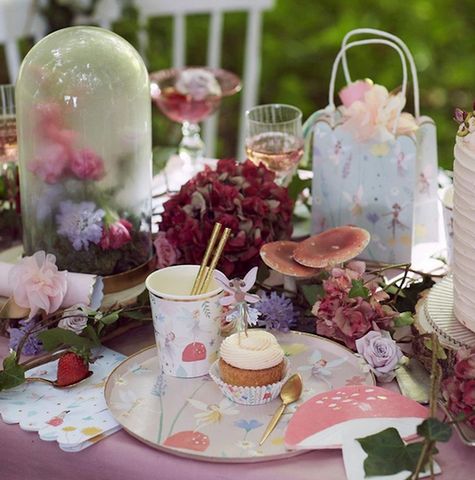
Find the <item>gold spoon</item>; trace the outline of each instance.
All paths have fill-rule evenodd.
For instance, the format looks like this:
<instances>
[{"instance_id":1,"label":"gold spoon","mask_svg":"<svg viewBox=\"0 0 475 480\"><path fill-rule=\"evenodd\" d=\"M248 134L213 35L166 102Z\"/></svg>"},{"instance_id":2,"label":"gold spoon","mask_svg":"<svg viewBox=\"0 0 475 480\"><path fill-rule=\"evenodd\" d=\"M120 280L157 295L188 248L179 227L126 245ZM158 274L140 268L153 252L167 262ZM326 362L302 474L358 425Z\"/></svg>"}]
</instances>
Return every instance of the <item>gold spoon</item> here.
<instances>
[{"instance_id":1,"label":"gold spoon","mask_svg":"<svg viewBox=\"0 0 475 480\"><path fill-rule=\"evenodd\" d=\"M260 447L265 441L273 430L277 424L287 405L291 404L299 399L301 395L303 387L303 382L302 377L298 374L293 374L287 381L284 385L281 391L280 396L283 403L275 413L270 422L259 444Z\"/></svg>"},{"instance_id":2,"label":"gold spoon","mask_svg":"<svg viewBox=\"0 0 475 480\"><path fill-rule=\"evenodd\" d=\"M57 380L54 381L38 377L30 377L25 379L26 382L40 382L48 384L56 388L62 389L66 389L71 388L83 382L89 378L93 373L93 371L89 371L87 376L79 381L68 385L62 386L57 383Z\"/></svg>"}]
</instances>

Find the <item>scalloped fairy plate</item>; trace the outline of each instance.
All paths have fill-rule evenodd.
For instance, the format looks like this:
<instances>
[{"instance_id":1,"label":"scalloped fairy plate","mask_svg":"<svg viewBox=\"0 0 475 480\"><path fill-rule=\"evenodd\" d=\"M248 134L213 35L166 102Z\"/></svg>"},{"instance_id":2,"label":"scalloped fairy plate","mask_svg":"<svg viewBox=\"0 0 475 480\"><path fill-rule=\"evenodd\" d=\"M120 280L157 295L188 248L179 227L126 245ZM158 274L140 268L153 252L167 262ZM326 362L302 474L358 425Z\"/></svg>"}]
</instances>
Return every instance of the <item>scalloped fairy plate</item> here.
<instances>
[{"instance_id":1,"label":"scalloped fairy plate","mask_svg":"<svg viewBox=\"0 0 475 480\"><path fill-rule=\"evenodd\" d=\"M305 452L287 451L284 444L284 435L286 427L297 406L315 395L332 389L349 385L375 385L374 377L369 373L364 373L359 369L356 357L353 352L334 342L314 335L291 332L275 334L291 363L291 371L300 373L304 380L304 390L300 400L288 407L277 427L262 447L257 446L272 416L281 403L279 398L265 405L247 406L234 403L225 398L216 384L208 376L186 379L162 375L155 347L150 347L124 360L109 376L104 392L107 404L115 418L128 433L152 447L179 456L213 462L241 463L265 461L294 456Z\"/></svg>"}]
</instances>

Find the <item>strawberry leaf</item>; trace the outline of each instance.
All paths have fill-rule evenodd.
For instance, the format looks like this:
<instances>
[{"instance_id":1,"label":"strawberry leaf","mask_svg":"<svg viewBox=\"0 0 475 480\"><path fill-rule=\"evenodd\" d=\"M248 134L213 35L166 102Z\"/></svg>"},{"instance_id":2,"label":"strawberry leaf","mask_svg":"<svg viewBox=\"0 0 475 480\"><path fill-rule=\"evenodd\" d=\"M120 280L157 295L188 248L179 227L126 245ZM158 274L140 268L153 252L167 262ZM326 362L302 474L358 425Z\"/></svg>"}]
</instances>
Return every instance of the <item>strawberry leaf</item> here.
<instances>
[{"instance_id":1,"label":"strawberry leaf","mask_svg":"<svg viewBox=\"0 0 475 480\"><path fill-rule=\"evenodd\" d=\"M89 348L94 348L96 345L92 340L78 335L72 331L59 328L53 328L39 333L38 338L42 341L44 350L51 351L62 345L66 347L75 347L80 348L84 347Z\"/></svg>"},{"instance_id":2,"label":"strawberry leaf","mask_svg":"<svg viewBox=\"0 0 475 480\"><path fill-rule=\"evenodd\" d=\"M25 381L25 372L24 367L17 364L16 361L16 355L14 351L10 356L6 357L3 362L3 370L0 371L0 391L11 388L15 387L21 384Z\"/></svg>"}]
</instances>

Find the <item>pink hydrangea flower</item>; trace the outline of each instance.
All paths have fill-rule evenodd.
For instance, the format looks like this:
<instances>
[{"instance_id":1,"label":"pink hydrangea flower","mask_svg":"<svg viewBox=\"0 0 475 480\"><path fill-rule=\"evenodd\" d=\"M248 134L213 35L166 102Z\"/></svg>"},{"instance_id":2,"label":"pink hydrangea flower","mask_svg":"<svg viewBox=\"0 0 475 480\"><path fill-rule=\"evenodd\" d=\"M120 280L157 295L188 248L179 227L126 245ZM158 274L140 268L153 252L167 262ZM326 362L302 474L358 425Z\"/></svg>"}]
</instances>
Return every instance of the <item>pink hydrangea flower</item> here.
<instances>
[{"instance_id":1,"label":"pink hydrangea flower","mask_svg":"<svg viewBox=\"0 0 475 480\"><path fill-rule=\"evenodd\" d=\"M30 162L27 167L28 170L33 173L47 183L54 184L61 182L64 178L68 176L70 172L69 165L69 154L67 149L63 145L57 144L50 144L39 149L33 162Z\"/></svg>"},{"instance_id":2,"label":"pink hydrangea flower","mask_svg":"<svg viewBox=\"0 0 475 480\"><path fill-rule=\"evenodd\" d=\"M71 157L71 169L74 175L80 179L86 179L98 181L102 179L105 174L104 161L97 153L92 150L87 148L81 150L73 153Z\"/></svg>"},{"instance_id":3,"label":"pink hydrangea flower","mask_svg":"<svg viewBox=\"0 0 475 480\"><path fill-rule=\"evenodd\" d=\"M162 269L174 265L176 262L178 257L178 253L174 246L168 241L165 232L158 232L157 236L154 242L155 247L157 256L157 269Z\"/></svg>"},{"instance_id":4,"label":"pink hydrangea flower","mask_svg":"<svg viewBox=\"0 0 475 480\"><path fill-rule=\"evenodd\" d=\"M55 312L61 305L67 290L67 271L59 271L55 263L57 258L51 254L47 254L43 251L39 251L32 256L24 258L10 270L8 277L9 282L12 287L14 300L20 306L24 308L30 308L30 312L29 319L33 318L39 310L43 310L48 314Z\"/></svg>"},{"instance_id":5,"label":"pink hydrangea flower","mask_svg":"<svg viewBox=\"0 0 475 480\"><path fill-rule=\"evenodd\" d=\"M131 238L130 231L132 228L132 224L124 219L119 219L108 227L103 229L102 237L99 244L103 250L114 249L118 249L130 242Z\"/></svg>"},{"instance_id":6,"label":"pink hydrangea flower","mask_svg":"<svg viewBox=\"0 0 475 480\"><path fill-rule=\"evenodd\" d=\"M63 128L63 124L61 110L61 106L57 103L51 102L36 105L34 111L37 122L37 130L42 139L46 139L53 143L61 145L70 150L73 140L78 136L77 132Z\"/></svg>"}]
</instances>

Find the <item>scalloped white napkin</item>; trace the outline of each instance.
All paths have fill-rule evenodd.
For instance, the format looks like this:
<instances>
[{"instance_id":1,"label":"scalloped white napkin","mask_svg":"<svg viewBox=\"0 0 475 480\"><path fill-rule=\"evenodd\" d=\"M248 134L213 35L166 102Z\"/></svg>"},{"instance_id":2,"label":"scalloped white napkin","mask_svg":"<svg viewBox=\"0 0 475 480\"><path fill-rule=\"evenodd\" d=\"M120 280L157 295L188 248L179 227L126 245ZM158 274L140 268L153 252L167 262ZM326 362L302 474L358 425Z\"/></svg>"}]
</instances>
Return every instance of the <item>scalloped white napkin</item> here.
<instances>
[{"instance_id":1,"label":"scalloped white napkin","mask_svg":"<svg viewBox=\"0 0 475 480\"><path fill-rule=\"evenodd\" d=\"M56 441L62 450L70 452L80 451L114 433L121 428L107 408L104 397L104 385L109 374L126 356L104 347L94 352L99 358L89 368L95 373L85 381L77 386L69 389L59 389L40 382L24 383L18 387L0 392L0 414L4 422L10 424L19 424L24 431L38 432L40 439L47 441ZM52 380L56 379L57 366L58 360L38 367L28 372L28 377L42 377Z\"/></svg>"}]
</instances>

